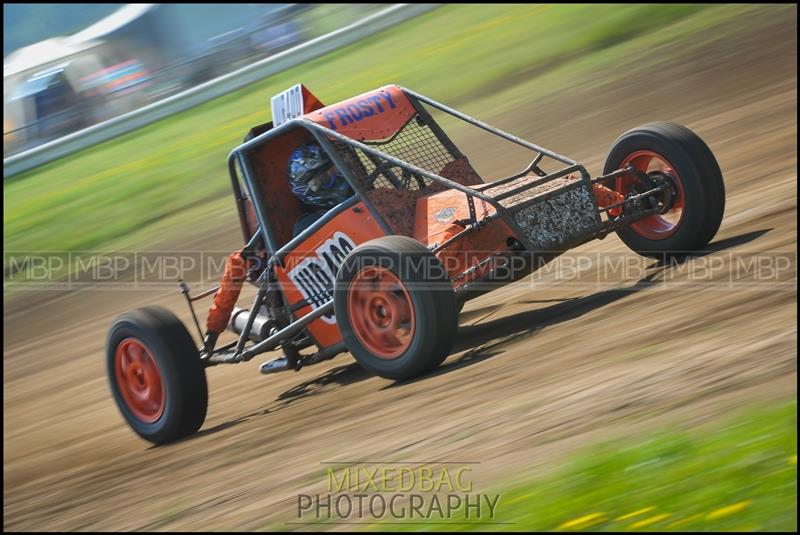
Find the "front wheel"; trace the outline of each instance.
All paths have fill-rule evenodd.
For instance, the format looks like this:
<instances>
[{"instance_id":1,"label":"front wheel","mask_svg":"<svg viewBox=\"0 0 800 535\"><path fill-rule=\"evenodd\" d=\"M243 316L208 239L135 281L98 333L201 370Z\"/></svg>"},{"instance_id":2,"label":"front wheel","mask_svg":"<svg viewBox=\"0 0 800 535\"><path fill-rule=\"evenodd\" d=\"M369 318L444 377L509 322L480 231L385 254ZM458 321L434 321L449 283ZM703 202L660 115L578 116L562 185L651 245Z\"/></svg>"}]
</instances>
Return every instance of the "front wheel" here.
<instances>
[{"instance_id":1,"label":"front wheel","mask_svg":"<svg viewBox=\"0 0 800 535\"><path fill-rule=\"evenodd\" d=\"M180 320L170 312L160 307L146 307L123 314L114 321L108 336L106 350L106 366L112 394L122 415L132 429L144 439L156 444L167 443L194 433L200 428L206 416L208 395L205 371L192 338Z\"/></svg>"},{"instance_id":2,"label":"front wheel","mask_svg":"<svg viewBox=\"0 0 800 535\"><path fill-rule=\"evenodd\" d=\"M454 343L458 328L458 306L451 282L438 258L419 242L404 236L386 236L365 243L353 250L344 261L337 275L334 292L334 308L339 329L348 348L358 362L370 372L388 379L403 380L418 376L438 366L447 356Z\"/></svg>"},{"instance_id":3,"label":"front wheel","mask_svg":"<svg viewBox=\"0 0 800 535\"><path fill-rule=\"evenodd\" d=\"M629 247L641 255L656 257L677 255L698 251L707 245L717 232L723 216L725 203L725 192L723 178L718 164L711 151L701 138L684 126L666 122L654 122L626 132L615 141L606 160L604 174L630 166L647 175L665 174L675 186L671 209L663 214L654 214L617 230L618 237ZM636 193L638 179L632 175L621 175L609 186L624 195Z\"/></svg>"}]
</instances>

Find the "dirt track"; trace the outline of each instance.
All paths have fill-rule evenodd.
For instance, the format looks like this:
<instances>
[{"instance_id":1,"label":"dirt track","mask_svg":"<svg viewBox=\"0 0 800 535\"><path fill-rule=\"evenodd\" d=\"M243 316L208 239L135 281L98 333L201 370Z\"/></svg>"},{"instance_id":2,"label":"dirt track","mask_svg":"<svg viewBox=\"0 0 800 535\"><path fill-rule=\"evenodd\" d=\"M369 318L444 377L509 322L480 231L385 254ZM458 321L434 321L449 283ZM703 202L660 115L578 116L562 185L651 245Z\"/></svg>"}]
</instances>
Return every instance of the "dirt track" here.
<instances>
[{"instance_id":1,"label":"dirt track","mask_svg":"<svg viewBox=\"0 0 800 535\"><path fill-rule=\"evenodd\" d=\"M667 424L692 425L755 402L796 397L796 280L794 269L774 282L795 284L795 290L770 287L716 289L691 279L712 258L724 264L714 280L721 284L733 266L730 255L796 253L797 21L784 19L722 41L704 44L700 55L661 62L650 77L603 88L599 95L573 90L518 117L497 119L500 125L586 163L597 174L610 142L628 127L659 118L682 122L700 134L714 151L725 176L728 196L725 218L708 255L662 270L648 262L647 280L612 280L600 286L552 285L553 275L518 283L466 304L456 350L438 372L399 386L366 374L346 355L300 372L259 377L256 362L209 370L210 404L207 421L198 436L167 447L151 448L125 426L109 396L102 359L105 334L112 318L123 310L158 302L188 318L178 293L88 291L79 293L40 292L6 305L4 359L4 526L12 530L231 529L290 528L295 495L322 490L323 461L365 459L386 461L477 460L476 485L487 484L548 470L564 452L610 436L640 438L644 431ZM615 236L581 247L581 252L625 252L625 246ZM238 228L213 238L208 248L231 249L238 246ZM597 275L595 263L582 276ZM647 284L671 276L669 284Z\"/></svg>"}]
</instances>

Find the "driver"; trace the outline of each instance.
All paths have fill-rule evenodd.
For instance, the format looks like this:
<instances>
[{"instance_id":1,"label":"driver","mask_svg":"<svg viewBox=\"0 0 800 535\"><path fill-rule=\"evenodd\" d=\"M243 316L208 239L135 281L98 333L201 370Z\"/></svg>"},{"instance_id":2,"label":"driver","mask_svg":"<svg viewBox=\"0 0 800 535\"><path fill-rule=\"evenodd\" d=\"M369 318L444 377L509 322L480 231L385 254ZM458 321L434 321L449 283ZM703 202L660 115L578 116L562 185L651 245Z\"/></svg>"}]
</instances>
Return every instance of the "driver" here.
<instances>
[{"instance_id":1,"label":"driver","mask_svg":"<svg viewBox=\"0 0 800 535\"><path fill-rule=\"evenodd\" d=\"M300 201L303 214L295 224L293 228L293 236L297 236L325 214L328 210L341 203L355 194L346 179L338 170L328 155L318 144L311 142L306 142L292 152L289 159L288 170L288 180L290 188Z\"/></svg>"}]
</instances>

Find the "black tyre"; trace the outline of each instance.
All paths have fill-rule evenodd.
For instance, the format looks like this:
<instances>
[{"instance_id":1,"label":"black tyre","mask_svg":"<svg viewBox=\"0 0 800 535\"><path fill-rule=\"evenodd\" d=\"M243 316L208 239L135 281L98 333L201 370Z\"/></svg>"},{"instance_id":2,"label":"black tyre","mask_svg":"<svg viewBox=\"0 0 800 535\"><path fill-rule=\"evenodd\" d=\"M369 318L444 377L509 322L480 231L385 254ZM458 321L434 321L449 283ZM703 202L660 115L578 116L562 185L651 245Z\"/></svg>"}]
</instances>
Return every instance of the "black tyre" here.
<instances>
[{"instance_id":1,"label":"black tyre","mask_svg":"<svg viewBox=\"0 0 800 535\"><path fill-rule=\"evenodd\" d=\"M722 220L725 204L725 191L722 173L714 156L702 139L686 127L670 122L655 122L627 131L615 141L608 155L603 174L631 165L644 173L662 172L670 177L676 186L676 197L672 210L665 214L653 215L618 230L617 234L628 247L642 255L656 257L686 254L703 249L715 235ZM617 179L609 186L624 194L629 193L635 179L629 175Z\"/></svg>"},{"instance_id":2,"label":"black tyre","mask_svg":"<svg viewBox=\"0 0 800 535\"><path fill-rule=\"evenodd\" d=\"M123 416L132 429L144 439L156 444L163 444L192 434L200 428L206 416L208 397L205 370L200 360L198 350L186 328L174 314L160 307L146 307L123 314L114 321L107 339L106 366L112 394Z\"/></svg>"},{"instance_id":3,"label":"black tyre","mask_svg":"<svg viewBox=\"0 0 800 535\"><path fill-rule=\"evenodd\" d=\"M339 329L348 348L358 362L370 372L388 379L403 380L418 376L438 366L447 356L455 341L458 329L458 306L452 284L439 260L423 245L414 239L403 236L387 236L364 243L352 251L344 261L338 273L334 290L334 308Z\"/></svg>"}]
</instances>

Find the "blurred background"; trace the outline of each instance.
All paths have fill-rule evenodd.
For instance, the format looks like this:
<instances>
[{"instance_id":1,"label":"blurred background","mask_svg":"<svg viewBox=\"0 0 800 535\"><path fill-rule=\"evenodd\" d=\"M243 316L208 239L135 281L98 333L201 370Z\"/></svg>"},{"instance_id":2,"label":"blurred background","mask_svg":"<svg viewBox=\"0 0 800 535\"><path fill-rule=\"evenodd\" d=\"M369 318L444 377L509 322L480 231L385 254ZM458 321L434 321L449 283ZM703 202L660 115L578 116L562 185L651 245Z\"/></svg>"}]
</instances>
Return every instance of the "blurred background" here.
<instances>
[{"instance_id":1,"label":"blurred background","mask_svg":"<svg viewBox=\"0 0 800 535\"><path fill-rule=\"evenodd\" d=\"M385 6L378 4L341 5L307 4L4 4L4 157L17 153L180 92L344 26Z\"/></svg>"},{"instance_id":2,"label":"blurred background","mask_svg":"<svg viewBox=\"0 0 800 535\"><path fill-rule=\"evenodd\" d=\"M297 495L325 492L325 461L473 462L476 492L501 493L496 530L797 531L797 5L720 4L442 4L364 37L137 128L4 177L4 528L18 531L305 530L295 522ZM394 82L580 162L594 177L601 173L609 148L621 133L654 120L676 121L694 130L711 147L725 178L726 204L722 225L706 251L675 266L635 257L645 273L604 272L605 261L634 256L615 234L583 245L542 273L466 303L455 348L440 369L415 381L393 383L367 374L347 354L294 373L260 376L259 361L209 369L209 412L199 434L165 447L151 448L125 425L109 392L104 357L107 332L116 315L142 306L163 305L192 327L193 319L171 275L161 284L128 285L133 275L124 272L109 285L80 286L94 256L152 253L223 258L243 245L226 159L253 127L270 121L270 97L300 82L328 105ZM4 4L4 156L167 97L388 8L371 4L239 5ZM523 161L511 146L494 144L457 121L442 121L446 131L487 181L519 171ZM190 282L193 293L217 285L220 263ZM754 259L765 260L763 278L741 269ZM364 528L414 530L431 529L412 523ZM591 259L585 270L568 269L577 254ZM556 276L580 270L580 286ZM486 529L485 525L450 524L441 529ZM196 303L202 322L210 301ZM239 304L247 303L254 288L248 285ZM40 266L36 258L68 260ZM329 524L318 529L362 528Z\"/></svg>"}]
</instances>

